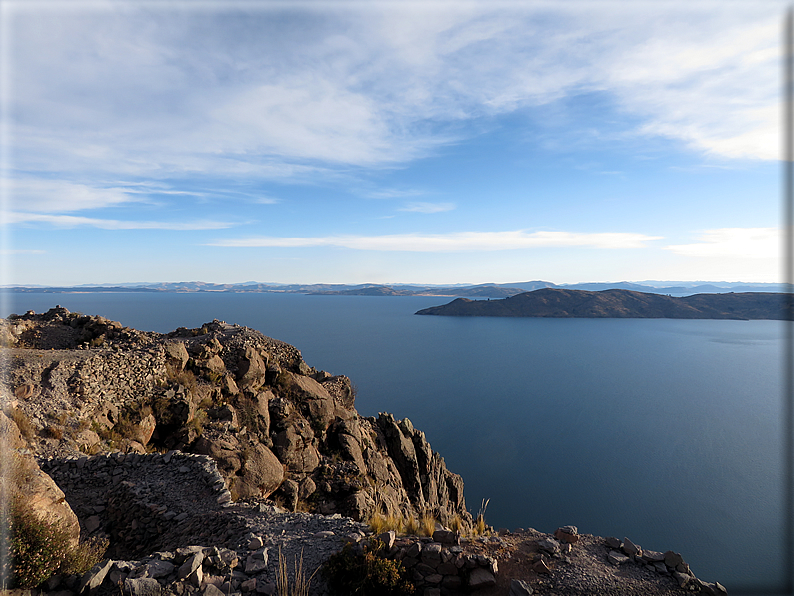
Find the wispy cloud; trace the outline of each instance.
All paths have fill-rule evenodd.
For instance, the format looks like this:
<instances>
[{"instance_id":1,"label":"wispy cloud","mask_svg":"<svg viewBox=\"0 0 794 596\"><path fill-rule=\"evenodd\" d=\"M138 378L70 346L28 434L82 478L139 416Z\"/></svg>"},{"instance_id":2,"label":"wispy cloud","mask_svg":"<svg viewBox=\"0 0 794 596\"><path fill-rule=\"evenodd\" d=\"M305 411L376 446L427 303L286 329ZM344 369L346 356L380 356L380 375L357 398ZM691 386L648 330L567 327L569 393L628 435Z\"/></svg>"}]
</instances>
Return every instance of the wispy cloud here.
<instances>
[{"instance_id":1,"label":"wispy cloud","mask_svg":"<svg viewBox=\"0 0 794 596\"><path fill-rule=\"evenodd\" d=\"M412 202L407 204L399 210L407 212L415 212L429 214L444 212L454 210L457 206L453 203L440 203L418 202Z\"/></svg>"},{"instance_id":2,"label":"wispy cloud","mask_svg":"<svg viewBox=\"0 0 794 596\"><path fill-rule=\"evenodd\" d=\"M43 250L33 249L0 249L0 255L9 255L32 254L44 254L47 252Z\"/></svg>"},{"instance_id":3,"label":"wispy cloud","mask_svg":"<svg viewBox=\"0 0 794 596\"><path fill-rule=\"evenodd\" d=\"M367 198L382 199L404 198L414 196L419 196L427 194L427 191L416 189L381 189L364 193Z\"/></svg>"},{"instance_id":4,"label":"wispy cloud","mask_svg":"<svg viewBox=\"0 0 794 596\"><path fill-rule=\"evenodd\" d=\"M359 250L429 252L485 251L556 247L587 247L607 249L644 248L648 242L661 238L633 233L596 233L588 234L556 231L526 232L521 230L501 232L475 232L432 235L405 234L374 236L293 237L289 238L265 237L220 240L208 244L212 246L235 247L279 247L283 248L306 247L335 247Z\"/></svg>"},{"instance_id":5,"label":"wispy cloud","mask_svg":"<svg viewBox=\"0 0 794 596\"><path fill-rule=\"evenodd\" d=\"M781 231L777 228L723 228L703 231L700 235L699 242L687 244L671 245L664 248L682 256L695 257L740 258L757 259L774 259L779 257L781 249Z\"/></svg>"},{"instance_id":6,"label":"wispy cloud","mask_svg":"<svg viewBox=\"0 0 794 596\"><path fill-rule=\"evenodd\" d=\"M589 91L607 92L619 109L637 119L634 134L672 137L703 153L729 158L777 159L779 23L780 4L731 3L728 9L712 3L572 3L537 3L383 4L365 9L325 10L314 6L299 19L267 2L262 10L247 2L245 23L220 3L164 20L152 4L138 11L134 5L108 3L103 10L91 10L14 11L12 27L9 114L14 114L15 160L20 170L135 174L164 179L211 171L230 177L241 174L261 178L307 178L332 175L343 167L393 167L430 154L471 134L457 124L560 100ZM131 193L110 189L81 194L73 187L64 201L116 203L128 200Z\"/></svg>"},{"instance_id":7,"label":"wispy cloud","mask_svg":"<svg viewBox=\"0 0 794 596\"><path fill-rule=\"evenodd\" d=\"M24 207L27 211L46 213L70 212L89 209L96 209L136 201L141 199L131 195L140 193L141 189L127 189L116 187L99 187L95 185L77 183L66 180L54 179L17 178L6 180L6 187L11 198L11 207Z\"/></svg>"},{"instance_id":8,"label":"wispy cloud","mask_svg":"<svg viewBox=\"0 0 794 596\"><path fill-rule=\"evenodd\" d=\"M67 215L52 215L37 213L9 212L4 214L5 220L7 224L27 224L42 223L61 228L89 227L112 230L169 230L180 231L226 229L232 227L237 224L215 221L169 222L147 221L128 221L92 218Z\"/></svg>"}]
</instances>

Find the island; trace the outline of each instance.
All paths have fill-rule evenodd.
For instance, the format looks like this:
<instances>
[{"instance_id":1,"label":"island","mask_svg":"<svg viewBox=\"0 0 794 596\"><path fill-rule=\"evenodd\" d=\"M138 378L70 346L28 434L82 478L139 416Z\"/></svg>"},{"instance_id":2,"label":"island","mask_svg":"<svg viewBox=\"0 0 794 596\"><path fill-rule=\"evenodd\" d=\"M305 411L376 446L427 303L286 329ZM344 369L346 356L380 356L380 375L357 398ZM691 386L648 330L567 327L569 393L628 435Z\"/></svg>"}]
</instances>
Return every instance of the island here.
<instances>
[{"instance_id":1,"label":"island","mask_svg":"<svg viewBox=\"0 0 794 596\"><path fill-rule=\"evenodd\" d=\"M618 289L598 291L572 290L553 288L545 288L495 300L473 300L466 298L458 298L447 304L423 309L414 314L421 315L517 317L578 318L659 318L682 319L787 320L792 320L792 309L789 294L752 292L738 293L697 294L684 297L676 297Z\"/></svg>"}]
</instances>

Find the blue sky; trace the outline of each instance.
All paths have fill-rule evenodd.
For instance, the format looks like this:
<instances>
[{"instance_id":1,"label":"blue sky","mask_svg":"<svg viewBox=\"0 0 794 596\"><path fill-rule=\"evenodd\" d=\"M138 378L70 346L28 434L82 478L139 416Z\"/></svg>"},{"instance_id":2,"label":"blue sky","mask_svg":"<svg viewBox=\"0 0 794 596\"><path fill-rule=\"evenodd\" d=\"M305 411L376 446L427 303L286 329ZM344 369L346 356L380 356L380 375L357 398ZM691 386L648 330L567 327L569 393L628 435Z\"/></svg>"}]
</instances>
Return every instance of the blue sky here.
<instances>
[{"instance_id":1,"label":"blue sky","mask_svg":"<svg viewBox=\"0 0 794 596\"><path fill-rule=\"evenodd\" d=\"M68 285L141 281L328 283L502 283L540 279L560 283L651 280L780 281L780 42L785 2L706 2L163 2L2 0L1 38L3 283Z\"/></svg>"}]
</instances>

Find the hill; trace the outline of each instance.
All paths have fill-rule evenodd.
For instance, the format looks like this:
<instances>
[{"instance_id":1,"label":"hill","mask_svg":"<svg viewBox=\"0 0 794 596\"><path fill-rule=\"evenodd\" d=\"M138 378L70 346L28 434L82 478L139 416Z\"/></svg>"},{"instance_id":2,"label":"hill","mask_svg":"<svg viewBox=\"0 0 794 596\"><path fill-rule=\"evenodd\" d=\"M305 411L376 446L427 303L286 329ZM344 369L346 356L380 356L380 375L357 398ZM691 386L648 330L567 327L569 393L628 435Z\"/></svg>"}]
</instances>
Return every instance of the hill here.
<instances>
[{"instance_id":1,"label":"hill","mask_svg":"<svg viewBox=\"0 0 794 596\"><path fill-rule=\"evenodd\" d=\"M474 300L459 298L445 305L423 309L415 313L420 315L577 318L663 318L686 319L737 319L741 320L758 319L791 320L791 307L787 305L787 294L749 292L745 293L701 294L684 297L676 297L617 289L599 291L569 290L554 288L545 288L497 300Z\"/></svg>"}]
</instances>

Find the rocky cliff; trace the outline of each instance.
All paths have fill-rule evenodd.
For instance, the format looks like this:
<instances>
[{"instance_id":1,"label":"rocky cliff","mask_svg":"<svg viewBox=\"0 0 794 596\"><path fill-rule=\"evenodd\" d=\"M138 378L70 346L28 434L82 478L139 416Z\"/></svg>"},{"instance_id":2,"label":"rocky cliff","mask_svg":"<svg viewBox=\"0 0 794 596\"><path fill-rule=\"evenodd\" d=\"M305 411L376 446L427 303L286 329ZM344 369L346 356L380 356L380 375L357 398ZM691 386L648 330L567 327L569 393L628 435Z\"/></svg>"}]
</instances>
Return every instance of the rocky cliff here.
<instances>
[{"instance_id":1,"label":"rocky cliff","mask_svg":"<svg viewBox=\"0 0 794 596\"><path fill-rule=\"evenodd\" d=\"M195 329L181 328L167 334L138 331L98 316L86 316L58 306L43 314L13 315L0 323L0 335L7 360L3 391L5 408L16 419L34 455L63 457L107 452L142 453L173 450L207 455L215 460L233 499L271 497L287 509L349 516L360 521L377 512L416 517L429 513L444 524L457 517L466 525L472 522L464 502L462 478L447 469L442 457L432 450L423 433L404 421L382 412L377 418L359 416L355 409L355 395L350 380L308 367L296 348L251 329L215 320Z\"/></svg>"}]
</instances>

